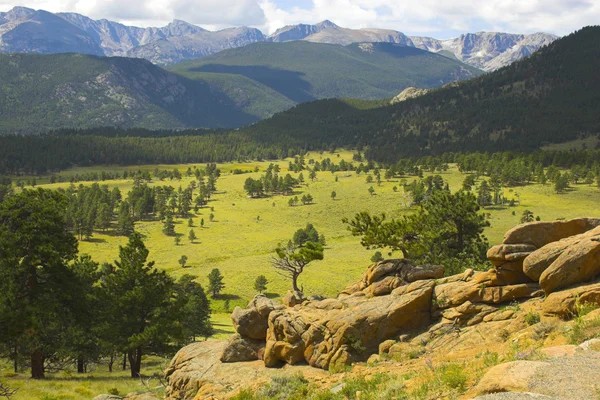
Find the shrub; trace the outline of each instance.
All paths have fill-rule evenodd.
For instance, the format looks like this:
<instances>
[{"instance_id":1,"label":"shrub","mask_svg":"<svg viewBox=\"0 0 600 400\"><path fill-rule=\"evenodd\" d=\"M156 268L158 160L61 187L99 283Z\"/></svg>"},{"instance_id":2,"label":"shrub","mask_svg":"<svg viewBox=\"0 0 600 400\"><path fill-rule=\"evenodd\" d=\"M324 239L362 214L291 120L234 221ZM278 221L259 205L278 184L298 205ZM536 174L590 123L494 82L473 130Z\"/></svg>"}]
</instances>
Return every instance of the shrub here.
<instances>
[{"instance_id":1,"label":"shrub","mask_svg":"<svg viewBox=\"0 0 600 400\"><path fill-rule=\"evenodd\" d=\"M537 324L540 322L540 314L536 312L530 312L525 315L525 321L529 326Z\"/></svg>"},{"instance_id":2,"label":"shrub","mask_svg":"<svg viewBox=\"0 0 600 400\"><path fill-rule=\"evenodd\" d=\"M533 339L537 341L543 339L549 335L554 330L556 326L553 324L545 322L543 322L538 324L534 327L533 334Z\"/></svg>"},{"instance_id":3,"label":"shrub","mask_svg":"<svg viewBox=\"0 0 600 400\"><path fill-rule=\"evenodd\" d=\"M308 386L308 382L300 373L292 376L287 376L273 377L269 383L258 392L258 395L268 399L279 400L286 400L294 398L300 399L307 397L309 389Z\"/></svg>"},{"instance_id":4,"label":"shrub","mask_svg":"<svg viewBox=\"0 0 600 400\"><path fill-rule=\"evenodd\" d=\"M457 364L449 364L439 368L437 372L439 379L443 382L445 386L451 389L456 389L462 392L466 389L467 377L465 373L463 367Z\"/></svg>"}]
</instances>

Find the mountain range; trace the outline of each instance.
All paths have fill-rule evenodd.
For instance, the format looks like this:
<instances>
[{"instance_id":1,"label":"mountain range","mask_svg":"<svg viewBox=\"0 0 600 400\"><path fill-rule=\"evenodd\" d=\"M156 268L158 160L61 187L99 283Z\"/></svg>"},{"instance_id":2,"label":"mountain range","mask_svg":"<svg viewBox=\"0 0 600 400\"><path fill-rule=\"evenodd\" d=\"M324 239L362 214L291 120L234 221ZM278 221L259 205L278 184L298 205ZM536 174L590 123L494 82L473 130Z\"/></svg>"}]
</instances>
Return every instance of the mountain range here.
<instances>
[{"instance_id":1,"label":"mountain range","mask_svg":"<svg viewBox=\"0 0 600 400\"><path fill-rule=\"evenodd\" d=\"M383 42L394 43L429 51L452 53L458 59L474 67L488 71L494 70L513 62L556 40L556 36L544 33L538 33L530 35L489 32L468 33L454 39L445 40L423 37L410 37L398 31L379 29L347 29L328 21L313 25L302 24L283 27L268 37L257 29L245 27L233 28L213 32L177 19L163 28L138 28L106 20L95 20L76 13L53 13L16 6L10 12L0 13L0 52L15 52L48 54L70 52L98 55L143 58L159 65L169 65L217 53L226 49L241 47L258 42L283 42L301 40L312 42L345 45L361 42Z\"/></svg>"},{"instance_id":2,"label":"mountain range","mask_svg":"<svg viewBox=\"0 0 600 400\"><path fill-rule=\"evenodd\" d=\"M0 133L38 133L61 128L86 128L102 126L139 127L154 129L179 129L188 127L229 128L250 124L301 103L318 99L345 97L368 99L390 98L409 86L432 88L480 75L482 71L445 56L390 43L367 43L345 46L296 41L283 43L258 43L226 51L175 66L168 71L143 59L116 57L104 57L82 54L0 54Z\"/></svg>"}]
</instances>

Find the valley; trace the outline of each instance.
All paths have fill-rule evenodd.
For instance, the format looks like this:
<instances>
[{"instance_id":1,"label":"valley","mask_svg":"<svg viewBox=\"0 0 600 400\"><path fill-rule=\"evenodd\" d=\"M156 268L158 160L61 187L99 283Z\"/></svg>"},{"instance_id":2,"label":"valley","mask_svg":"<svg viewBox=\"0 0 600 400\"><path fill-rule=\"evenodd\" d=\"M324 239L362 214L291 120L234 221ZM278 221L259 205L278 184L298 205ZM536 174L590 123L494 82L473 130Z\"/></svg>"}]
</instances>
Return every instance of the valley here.
<instances>
[{"instance_id":1,"label":"valley","mask_svg":"<svg viewBox=\"0 0 600 400\"><path fill-rule=\"evenodd\" d=\"M279 165L282 175L298 173L289 170L291 158L279 161L272 161L218 164L221 174L217 182L217 190L206 205L186 218L175 218L175 231L182 237L179 245L173 244L173 237L163 234L163 223L157 220L136 222L135 229L144 235L148 250L157 267L177 279L184 274L192 274L205 289L209 283L207 277L211 269L218 268L224 276L225 287L221 295L211 299L212 321L217 334L209 340L226 339L233 331L229 314L237 306L244 307L256 292L253 286L256 277L263 274L268 280L266 294L271 298L280 298L291 288L290 282L277 274L270 263L274 248L308 222L312 223L326 238L325 259L310 265L299 281L307 295L333 296L361 276L376 250L368 250L361 246L360 239L351 235L341 220L364 210L376 214L384 212L392 218L414 213L419 207L410 205L412 196L401 185L419 178L410 174L381 180L381 184L366 182L368 174L353 171L317 172L314 182L308 178L308 170L303 171L307 181L295 189L292 195L272 195L261 198L250 198L244 189L244 181L250 177L258 179L271 164ZM574 183L568 191L557 195L553 184L533 183L508 187L502 191L507 203L501 206L491 205L481 209L490 225L483 232L492 244L501 242L504 232L518 223L527 209L544 222L593 215L600 205L600 189L594 184ZM23 375L5 372L9 382L20 390L15 399L27 399L43 391L65 399L86 399L89 392L100 393L115 388L122 394L132 391L143 392L146 388L138 382L125 379L121 372L107 373L105 365L99 364L89 372L85 380L70 378L69 370L50 377L46 386L31 388L23 385ZM114 226L107 232L95 230L90 240L79 241L80 254L91 254L98 263L111 262L118 258L118 247L127 244L127 238L112 232ZM157 171L181 171L181 180L153 179L147 184L154 186L186 187L196 178L186 176L186 171L203 165L182 164L178 165L148 165L125 169L153 174ZM58 175L63 180L94 174L123 173L124 167L99 166L61 171ZM424 177L440 174L452 191L460 190L467 175L458 171L457 165L451 164L447 172L425 172ZM308 153L304 159L321 163L327 158L337 165L341 160L352 164L355 151ZM149 377L165 368L167 360L150 356L144 365L144 376ZM125 198L133 186L133 179L100 181L99 184L119 188ZM53 190L69 188L70 183L49 183L49 177L36 177L36 187ZM306 194L313 196L314 204L289 206L288 199ZM193 244L187 239L189 229L194 229L198 238ZM33 177L15 177L15 182L27 184ZM184 269L177 263L183 254L189 258ZM369 194L368 187L375 187L374 195ZM150 383L158 384L158 378L151 378ZM193 228L188 225L189 217L194 221ZM74 183L89 186L92 182ZM209 220L210 213L214 215L214 221ZM397 252L391 257L402 257ZM335 200L330 196L336 191Z\"/></svg>"},{"instance_id":2,"label":"valley","mask_svg":"<svg viewBox=\"0 0 600 400\"><path fill-rule=\"evenodd\" d=\"M442 2L286 1L281 0L124 2L80 0L69 4L46 2L44 11L8 2L0 6L0 398L11 400L528 400L535 398L586 400L600 397L600 164L600 26L590 26L600 14L594 2L540 4L536 2L455 5Z\"/></svg>"}]
</instances>

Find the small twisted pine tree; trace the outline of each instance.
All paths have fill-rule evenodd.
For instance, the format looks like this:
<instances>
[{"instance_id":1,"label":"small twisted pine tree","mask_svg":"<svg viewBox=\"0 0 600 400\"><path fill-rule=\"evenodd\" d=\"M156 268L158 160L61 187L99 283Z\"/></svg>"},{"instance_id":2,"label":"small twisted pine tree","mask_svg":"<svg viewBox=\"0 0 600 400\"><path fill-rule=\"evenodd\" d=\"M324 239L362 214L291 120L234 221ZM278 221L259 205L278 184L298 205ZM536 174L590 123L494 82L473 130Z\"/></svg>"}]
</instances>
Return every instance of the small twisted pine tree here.
<instances>
[{"instance_id":1,"label":"small twisted pine tree","mask_svg":"<svg viewBox=\"0 0 600 400\"><path fill-rule=\"evenodd\" d=\"M272 257L271 263L279 274L292 280L292 287L294 291L300 291L298 284L298 279L308 264L316 260L322 260L324 256L323 254L324 250L322 245L317 242L306 242L303 247L298 247L290 240L286 246L280 246L275 250L276 256Z\"/></svg>"}]
</instances>

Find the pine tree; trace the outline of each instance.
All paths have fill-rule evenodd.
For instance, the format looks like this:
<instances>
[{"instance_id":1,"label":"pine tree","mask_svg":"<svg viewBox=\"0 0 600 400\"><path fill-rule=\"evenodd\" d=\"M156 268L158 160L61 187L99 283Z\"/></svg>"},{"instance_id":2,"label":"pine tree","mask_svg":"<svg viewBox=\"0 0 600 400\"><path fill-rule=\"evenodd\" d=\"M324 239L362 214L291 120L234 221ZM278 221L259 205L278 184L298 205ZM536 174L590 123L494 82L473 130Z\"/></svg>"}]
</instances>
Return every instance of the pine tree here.
<instances>
[{"instance_id":1,"label":"pine tree","mask_svg":"<svg viewBox=\"0 0 600 400\"><path fill-rule=\"evenodd\" d=\"M256 279L254 283L254 289L260 293L262 294L267 288L268 281L266 277L263 275L259 275Z\"/></svg>"},{"instance_id":2,"label":"pine tree","mask_svg":"<svg viewBox=\"0 0 600 400\"><path fill-rule=\"evenodd\" d=\"M197 238L197 237L194 230L192 229L189 231L188 238L191 243L194 243Z\"/></svg>"},{"instance_id":3,"label":"pine tree","mask_svg":"<svg viewBox=\"0 0 600 400\"><path fill-rule=\"evenodd\" d=\"M208 289L211 294L213 298L217 297L225 287L223 280L224 278L219 269L215 268L211 272L208 276L209 284Z\"/></svg>"}]
</instances>

